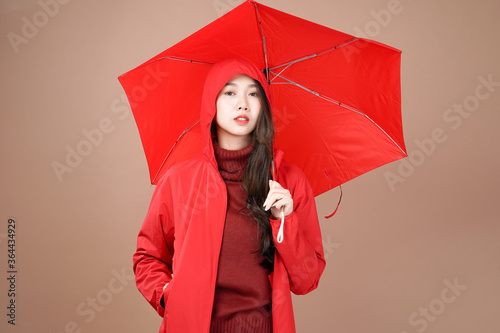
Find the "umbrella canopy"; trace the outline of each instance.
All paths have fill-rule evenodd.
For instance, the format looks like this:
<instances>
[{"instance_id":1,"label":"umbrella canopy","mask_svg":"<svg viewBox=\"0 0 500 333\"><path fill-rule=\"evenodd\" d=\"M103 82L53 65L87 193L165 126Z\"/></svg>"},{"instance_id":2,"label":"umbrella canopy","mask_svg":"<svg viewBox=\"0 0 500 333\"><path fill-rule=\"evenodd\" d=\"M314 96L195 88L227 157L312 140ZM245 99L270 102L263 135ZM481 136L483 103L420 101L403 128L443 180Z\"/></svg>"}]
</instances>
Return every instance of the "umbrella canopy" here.
<instances>
[{"instance_id":1,"label":"umbrella canopy","mask_svg":"<svg viewBox=\"0 0 500 333\"><path fill-rule=\"evenodd\" d=\"M118 77L129 100L139 131L148 163L152 184L156 184L169 167L201 151L201 141L198 123L200 116L201 97L205 78L212 64L228 58L243 58L251 61L265 72L271 87L271 102L276 134L276 147L284 151L286 160L302 168L308 178L316 196L368 171L406 156L401 119L400 50L369 40L355 37L305 20L249 0L225 15L178 43L132 70Z\"/></svg>"}]
</instances>

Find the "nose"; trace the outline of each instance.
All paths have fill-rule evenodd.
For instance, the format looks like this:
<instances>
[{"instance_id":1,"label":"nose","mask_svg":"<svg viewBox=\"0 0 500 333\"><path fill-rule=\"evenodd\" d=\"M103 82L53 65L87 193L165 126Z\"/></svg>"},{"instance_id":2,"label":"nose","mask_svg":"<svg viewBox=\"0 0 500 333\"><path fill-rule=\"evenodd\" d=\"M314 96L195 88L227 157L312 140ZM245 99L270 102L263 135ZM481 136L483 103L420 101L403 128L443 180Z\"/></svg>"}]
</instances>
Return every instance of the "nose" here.
<instances>
[{"instance_id":1,"label":"nose","mask_svg":"<svg viewBox=\"0 0 500 333\"><path fill-rule=\"evenodd\" d=\"M243 96L239 98L238 103L238 111L248 111L248 104L246 99L245 96Z\"/></svg>"}]
</instances>

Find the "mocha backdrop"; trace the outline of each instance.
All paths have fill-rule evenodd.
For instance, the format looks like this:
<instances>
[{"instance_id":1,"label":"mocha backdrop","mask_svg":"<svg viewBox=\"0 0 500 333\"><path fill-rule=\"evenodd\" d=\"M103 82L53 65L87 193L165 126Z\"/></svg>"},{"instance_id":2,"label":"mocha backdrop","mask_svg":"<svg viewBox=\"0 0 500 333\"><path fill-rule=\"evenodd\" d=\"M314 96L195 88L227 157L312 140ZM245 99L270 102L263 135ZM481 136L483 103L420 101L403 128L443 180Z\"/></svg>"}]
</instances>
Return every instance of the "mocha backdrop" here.
<instances>
[{"instance_id":1,"label":"mocha backdrop","mask_svg":"<svg viewBox=\"0 0 500 333\"><path fill-rule=\"evenodd\" d=\"M236 0L105 0L1 0L0 5L0 150L1 154L0 241L0 332L46 333L79 332L158 332L161 319L134 287L132 261L137 236L154 189L149 183L148 169L135 123L117 77L184 38L241 3ZM297 332L366 333L500 332L500 193L499 189L500 97L500 2L496 0L312 0L306 1L262 0L263 4L353 35L370 38L402 50L402 107L404 131L409 157L384 166L343 185L344 196L338 213L329 221L322 217L334 211L340 192L336 188L316 198L323 236L327 266L317 290L305 296L293 296Z\"/></svg>"}]
</instances>

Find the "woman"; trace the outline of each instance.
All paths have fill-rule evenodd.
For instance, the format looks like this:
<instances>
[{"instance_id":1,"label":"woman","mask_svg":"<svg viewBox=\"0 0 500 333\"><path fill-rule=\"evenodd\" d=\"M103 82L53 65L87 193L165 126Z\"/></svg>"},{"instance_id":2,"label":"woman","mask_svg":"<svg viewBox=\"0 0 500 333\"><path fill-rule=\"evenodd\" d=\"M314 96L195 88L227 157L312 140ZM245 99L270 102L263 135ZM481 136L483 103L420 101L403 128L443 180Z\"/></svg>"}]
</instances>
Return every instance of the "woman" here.
<instances>
[{"instance_id":1,"label":"woman","mask_svg":"<svg viewBox=\"0 0 500 333\"><path fill-rule=\"evenodd\" d=\"M261 71L250 62L239 59L229 59L213 65L207 77L203 93L200 119L203 153L171 167L157 185L145 220L139 234L137 250L134 256L134 269L138 289L163 318L160 332L174 333L227 332L295 332L290 290L296 294L305 294L316 288L325 265L321 235L312 191L302 171L296 167L283 161L281 151L273 151L273 127L269 103L270 91L268 82ZM281 223L281 214L285 215L283 240L280 244L276 239Z\"/></svg>"}]
</instances>

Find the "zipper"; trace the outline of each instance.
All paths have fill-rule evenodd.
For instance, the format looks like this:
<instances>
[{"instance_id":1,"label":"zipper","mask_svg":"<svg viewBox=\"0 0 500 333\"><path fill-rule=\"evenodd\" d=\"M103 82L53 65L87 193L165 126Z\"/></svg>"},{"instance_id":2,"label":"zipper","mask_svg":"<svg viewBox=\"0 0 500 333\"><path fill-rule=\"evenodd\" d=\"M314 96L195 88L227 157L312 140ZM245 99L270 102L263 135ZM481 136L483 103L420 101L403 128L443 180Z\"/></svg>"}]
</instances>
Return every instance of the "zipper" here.
<instances>
[{"instance_id":1,"label":"zipper","mask_svg":"<svg viewBox=\"0 0 500 333\"><path fill-rule=\"evenodd\" d=\"M218 167L216 161L215 164L211 161L210 161L209 157L205 155L206 158L209 159L208 162L216 176L217 180L221 186L223 190L222 196L224 204L223 205L223 211L224 213L227 209L228 200L227 195L227 189L224 181L218 170ZM207 333L210 328L211 319L211 315L213 311L214 302L215 296L215 288L217 277L219 260L217 259L215 266L214 275L211 284L211 291L212 289L211 297L210 318ZM225 223L225 219L221 224L218 234L220 236L218 242L218 247L217 258L219 258L222 245L223 234Z\"/></svg>"}]
</instances>

